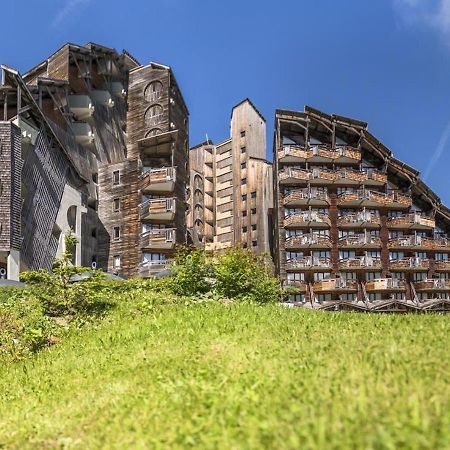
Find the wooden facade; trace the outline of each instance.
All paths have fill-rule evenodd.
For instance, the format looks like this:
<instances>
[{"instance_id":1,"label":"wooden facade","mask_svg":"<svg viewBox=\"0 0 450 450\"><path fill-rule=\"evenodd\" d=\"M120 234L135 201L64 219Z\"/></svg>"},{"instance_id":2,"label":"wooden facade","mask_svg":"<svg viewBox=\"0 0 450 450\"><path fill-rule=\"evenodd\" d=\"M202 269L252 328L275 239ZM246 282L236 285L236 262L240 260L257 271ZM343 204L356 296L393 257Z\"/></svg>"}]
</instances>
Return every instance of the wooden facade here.
<instances>
[{"instance_id":1,"label":"wooden facade","mask_svg":"<svg viewBox=\"0 0 450 450\"><path fill-rule=\"evenodd\" d=\"M13 250L19 251L18 270L50 268L55 258L64 250L63 237L71 227L79 240L74 259L77 264L96 267L125 276L152 275L154 270L143 270L143 262L156 256L165 262L154 267L166 266L173 251L173 245L152 247L148 228L167 228L176 243L184 243L186 239L186 185L188 177L188 112L170 67L152 63L144 67L125 51L120 54L113 49L91 43L84 46L67 44L22 76L15 70L2 65L3 81L0 92L0 105L4 120L0 124L0 143L2 163L1 179L4 187L0 217L2 223L0 267L8 268L7 258ZM175 199L176 206L173 221L164 223L157 218L142 219L141 203L156 196ZM152 192L152 182L143 187L144 172L168 168L176 175L168 191ZM146 244L142 246L144 232Z\"/></svg>"},{"instance_id":2,"label":"wooden facade","mask_svg":"<svg viewBox=\"0 0 450 450\"><path fill-rule=\"evenodd\" d=\"M274 256L277 271L284 285L293 288L287 301L295 305L318 309L399 312L427 310L450 310L450 299L447 282L450 278L450 254L448 243L450 228L450 212L433 192L420 180L418 172L395 158L390 151L369 132L366 123L337 115L329 115L306 106L303 112L277 110L275 118L274 162L275 223Z\"/></svg>"}]
</instances>

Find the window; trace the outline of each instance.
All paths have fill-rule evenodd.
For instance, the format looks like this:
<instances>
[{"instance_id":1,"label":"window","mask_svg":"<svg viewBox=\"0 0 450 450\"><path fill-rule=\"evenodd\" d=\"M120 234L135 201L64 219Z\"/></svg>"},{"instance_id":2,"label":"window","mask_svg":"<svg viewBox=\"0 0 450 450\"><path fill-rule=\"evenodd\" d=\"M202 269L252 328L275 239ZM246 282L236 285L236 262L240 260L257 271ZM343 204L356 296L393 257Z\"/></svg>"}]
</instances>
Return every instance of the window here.
<instances>
[{"instance_id":1,"label":"window","mask_svg":"<svg viewBox=\"0 0 450 450\"><path fill-rule=\"evenodd\" d=\"M305 294L291 294L290 296L289 294L288 301L290 303L304 303L305 301Z\"/></svg>"},{"instance_id":2,"label":"window","mask_svg":"<svg viewBox=\"0 0 450 450\"><path fill-rule=\"evenodd\" d=\"M415 256L417 257L415 258L426 259L427 259L427 255L426 252L416 252Z\"/></svg>"},{"instance_id":3,"label":"window","mask_svg":"<svg viewBox=\"0 0 450 450\"><path fill-rule=\"evenodd\" d=\"M257 246L257 241L255 240L252 241L252 246L255 247Z\"/></svg>"},{"instance_id":4,"label":"window","mask_svg":"<svg viewBox=\"0 0 450 450\"><path fill-rule=\"evenodd\" d=\"M251 210L251 214L256 214L256 208L252 208Z\"/></svg>"},{"instance_id":5,"label":"window","mask_svg":"<svg viewBox=\"0 0 450 450\"><path fill-rule=\"evenodd\" d=\"M341 301L352 301L356 300L356 294L354 293L343 293L345 294L341 294L339 297Z\"/></svg>"},{"instance_id":6,"label":"window","mask_svg":"<svg viewBox=\"0 0 450 450\"><path fill-rule=\"evenodd\" d=\"M246 169L246 163L244 162L242 163L241 164L241 170L242 170Z\"/></svg>"},{"instance_id":7,"label":"window","mask_svg":"<svg viewBox=\"0 0 450 450\"><path fill-rule=\"evenodd\" d=\"M150 106L145 113L145 121L147 126L149 127L153 127L157 125L163 121L163 108L160 104L156 104L151 106Z\"/></svg>"},{"instance_id":8,"label":"window","mask_svg":"<svg viewBox=\"0 0 450 450\"><path fill-rule=\"evenodd\" d=\"M245 137L246 133L245 129L244 131L243 129L240 133L241 138L242 137Z\"/></svg>"},{"instance_id":9,"label":"window","mask_svg":"<svg viewBox=\"0 0 450 450\"><path fill-rule=\"evenodd\" d=\"M241 197L242 201L246 201L247 199L247 195L245 194L244 193Z\"/></svg>"},{"instance_id":10,"label":"window","mask_svg":"<svg viewBox=\"0 0 450 450\"><path fill-rule=\"evenodd\" d=\"M242 212L242 217L246 217L247 215L247 211L245 210L243 211Z\"/></svg>"},{"instance_id":11,"label":"window","mask_svg":"<svg viewBox=\"0 0 450 450\"><path fill-rule=\"evenodd\" d=\"M115 255L113 258L113 265L114 269L119 269L121 266L121 256L119 255Z\"/></svg>"},{"instance_id":12,"label":"window","mask_svg":"<svg viewBox=\"0 0 450 450\"><path fill-rule=\"evenodd\" d=\"M92 181L96 184L98 184L98 175L97 173L93 173L92 177Z\"/></svg>"},{"instance_id":13,"label":"window","mask_svg":"<svg viewBox=\"0 0 450 450\"><path fill-rule=\"evenodd\" d=\"M120 183L120 172L118 169L117 171L113 171L113 185L119 185Z\"/></svg>"},{"instance_id":14,"label":"window","mask_svg":"<svg viewBox=\"0 0 450 450\"><path fill-rule=\"evenodd\" d=\"M438 261L444 261L448 260L448 254L446 253L436 253L435 256L435 260Z\"/></svg>"},{"instance_id":15,"label":"window","mask_svg":"<svg viewBox=\"0 0 450 450\"><path fill-rule=\"evenodd\" d=\"M257 225L256 224L252 224L251 228L253 229L251 230L256 230L257 229Z\"/></svg>"},{"instance_id":16,"label":"window","mask_svg":"<svg viewBox=\"0 0 450 450\"><path fill-rule=\"evenodd\" d=\"M339 258L342 259L349 259L357 257L355 251L351 250L343 250L339 251Z\"/></svg>"},{"instance_id":17,"label":"window","mask_svg":"<svg viewBox=\"0 0 450 450\"><path fill-rule=\"evenodd\" d=\"M246 151L246 148L247 147L243 146L241 148L241 152L243 155Z\"/></svg>"},{"instance_id":18,"label":"window","mask_svg":"<svg viewBox=\"0 0 450 450\"><path fill-rule=\"evenodd\" d=\"M245 233L247 232L247 226L243 226L245 227L242 227L242 232Z\"/></svg>"},{"instance_id":19,"label":"window","mask_svg":"<svg viewBox=\"0 0 450 450\"><path fill-rule=\"evenodd\" d=\"M314 281L321 281L325 280L330 279L331 274L329 273L316 272L315 274L314 272Z\"/></svg>"},{"instance_id":20,"label":"window","mask_svg":"<svg viewBox=\"0 0 450 450\"><path fill-rule=\"evenodd\" d=\"M161 98L163 89L163 84L159 81L154 81L150 83L149 83L145 90L144 94L146 101L151 102L157 101Z\"/></svg>"},{"instance_id":21,"label":"window","mask_svg":"<svg viewBox=\"0 0 450 450\"><path fill-rule=\"evenodd\" d=\"M98 229L94 228L91 231L91 237L93 238L97 238L97 230Z\"/></svg>"},{"instance_id":22,"label":"window","mask_svg":"<svg viewBox=\"0 0 450 450\"><path fill-rule=\"evenodd\" d=\"M394 252L390 252L389 255L390 260L397 260L402 259L404 258L404 254L403 252L399 252L393 251Z\"/></svg>"},{"instance_id":23,"label":"window","mask_svg":"<svg viewBox=\"0 0 450 450\"><path fill-rule=\"evenodd\" d=\"M120 211L120 200L119 198L115 198L113 201L113 211L116 212Z\"/></svg>"},{"instance_id":24,"label":"window","mask_svg":"<svg viewBox=\"0 0 450 450\"><path fill-rule=\"evenodd\" d=\"M246 178L242 178L241 181L241 185L245 185L247 183L247 179Z\"/></svg>"},{"instance_id":25,"label":"window","mask_svg":"<svg viewBox=\"0 0 450 450\"><path fill-rule=\"evenodd\" d=\"M251 194L251 198L254 199L255 199L257 195L256 191L253 191Z\"/></svg>"},{"instance_id":26,"label":"window","mask_svg":"<svg viewBox=\"0 0 450 450\"><path fill-rule=\"evenodd\" d=\"M380 279L381 277L381 272L370 272L366 273L366 281L374 280L376 279Z\"/></svg>"},{"instance_id":27,"label":"window","mask_svg":"<svg viewBox=\"0 0 450 450\"><path fill-rule=\"evenodd\" d=\"M121 236L121 228L120 226L116 226L115 228L114 226L113 236L115 240L119 240Z\"/></svg>"},{"instance_id":28,"label":"window","mask_svg":"<svg viewBox=\"0 0 450 450\"><path fill-rule=\"evenodd\" d=\"M287 280L290 281L304 281L305 279L305 274L301 272L291 272L287 273Z\"/></svg>"},{"instance_id":29,"label":"window","mask_svg":"<svg viewBox=\"0 0 450 450\"><path fill-rule=\"evenodd\" d=\"M413 281L422 281L426 279L427 277L427 273L425 272L415 272L417 273L413 273Z\"/></svg>"}]
</instances>

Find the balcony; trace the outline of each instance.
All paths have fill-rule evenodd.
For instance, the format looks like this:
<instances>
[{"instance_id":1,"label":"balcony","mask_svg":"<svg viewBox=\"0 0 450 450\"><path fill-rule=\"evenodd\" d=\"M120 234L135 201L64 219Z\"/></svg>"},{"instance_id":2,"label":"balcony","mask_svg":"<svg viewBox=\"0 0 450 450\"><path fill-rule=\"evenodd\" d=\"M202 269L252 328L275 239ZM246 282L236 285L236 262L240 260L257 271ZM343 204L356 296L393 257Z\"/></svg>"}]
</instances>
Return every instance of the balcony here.
<instances>
[{"instance_id":1,"label":"balcony","mask_svg":"<svg viewBox=\"0 0 450 450\"><path fill-rule=\"evenodd\" d=\"M387 227L391 229L409 229L430 230L434 230L435 226L435 219L430 217L425 216L418 213L411 213L400 216L388 218L387 223Z\"/></svg>"},{"instance_id":2,"label":"balcony","mask_svg":"<svg viewBox=\"0 0 450 450\"><path fill-rule=\"evenodd\" d=\"M282 163L303 163L307 162L314 163L327 163L336 162L349 164L358 163L361 159L361 151L347 146L333 149L323 146L316 146L307 148L299 146L291 146L287 145L278 151L278 160Z\"/></svg>"},{"instance_id":3,"label":"balcony","mask_svg":"<svg viewBox=\"0 0 450 450\"><path fill-rule=\"evenodd\" d=\"M376 249L381 248L381 240L379 236L373 236L369 234L359 234L355 235L350 235L339 238L338 244L339 248L353 248Z\"/></svg>"},{"instance_id":4,"label":"balcony","mask_svg":"<svg viewBox=\"0 0 450 450\"><path fill-rule=\"evenodd\" d=\"M290 192L283 197L283 205L288 207L307 206L329 206L330 200L327 192L317 189L311 188L313 189L301 189Z\"/></svg>"},{"instance_id":5,"label":"balcony","mask_svg":"<svg viewBox=\"0 0 450 450\"><path fill-rule=\"evenodd\" d=\"M176 169L172 167L165 167L167 168L151 169L145 172L141 175L139 180L141 192L145 194L159 193L164 192L166 193L173 192L175 186L176 176Z\"/></svg>"},{"instance_id":6,"label":"balcony","mask_svg":"<svg viewBox=\"0 0 450 450\"><path fill-rule=\"evenodd\" d=\"M426 279L428 280L417 281L412 284L417 292L438 291L450 291L450 280L442 279Z\"/></svg>"},{"instance_id":7,"label":"balcony","mask_svg":"<svg viewBox=\"0 0 450 450\"><path fill-rule=\"evenodd\" d=\"M284 286L286 287L295 288L299 290L299 292L306 292L307 290L307 284L305 281L301 280L290 280L288 279L284 281Z\"/></svg>"},{"instance_id":8,"label":"balcony","mask_svg":"<svg viewBox=\"0 0 450 450\"><path fill-rule=\"evenodd\" d=\"M429 269L429 260L420 258L413 257L401 258L403 259L391 260L389 263L389 269L392 271L425 271Z\"/></svg>"},{"instance_id":9,"label":"balcony","mask_svg":"<svg viewBox=\"0 0 450 450\"><path fill-rule=\"evenodd\" d=\"M291 214L285 217L284 222L284 228L323 228L325 229L330 227L331 223L329 216L325 214L312 211L303 211L305 212L295 213Z\"/></svg>"},{"instance_id":10,"label":"balcony","mask_svg":"<svg viewBox=\"0 0 450 450\"><path fill-rule=\"evenodd\" d=\"M313 284L313 291L316 293L332 293L337 292L341 293L350 292L358 292L358 282L355 280L348 280L341 278L335 279L329 279L318 281Z\"/></svg>"},{"instance_id":11,"label":"balcony","mask_svg":"<svg viewBox=\"0 0 450 450\"><path fill-rule=\"evenodd\" d=\"M433 239L414 235L412 236L407 236L389 239L388 244L388 249L398 249L421 250L433 250L438 242Z\"/></svg>"},{"instance_id":12,"label":"balcony","mask_svg":"<svg viewBox=\"0 0 450 450\"><path fill-rule=\"evenodd\" d=\"M309 256L307 257L292 259L287 260L286 265L286 270L289 271L310 271L310 270L318 272L323 271L327 272L330 271L332 266L330 258L321 258Z\"/></svg>"},{"instance_id":13,"label":"balcony","mask_svg":"<svg viewBox=\"0 0 450 450\"><path fill-rule=\"evenodd\" d=\"M127 93L122 83L120 82L112 82L111 85L111 92L113 95L125 97Z\"/></svg>"},{"instance_id":14,"label":"balcony","mask_svg":"<svg viewBox=\"0 0 450 450\"><path fill-rule=\"evenodd\" d=\"M156 221L160 222L173 221L175 216L175 212L176 198L164 198L162 199L151 199L146 201L139 205L139 212L141 221Z\"/></svg>"},{"instance_id":15,"label":"balcony","mask_svg":"<svg viewBox=\"0 0 450 450\"><path fill-rule=\"evenodd\" d=\"M302 183L309 183L313 186L323 186L333 184L347 186L358 186L362 185L383 186L387 181L387 175L378 171L372 169L361 171L350 169L343 169L335 171L319 168L308 170L293 168L288 167L279 171L279 175L280 185L294 185Z\"/></svg>"},{"instance_id":16,"label":"balcony","mask_svg":"<svg viewBox=\"0 0 450 450\"><path fill-rule=\"evenodd\" d=\"M381 258L372 257L368 256L360 256L360 257L341 259L339 262L339 269L342 270L347 271L368 270L377 271L382 269L382 265Z\"/></svg>"},{"instance_id":17,"label":"balcony","mask_svg":"<svg viewBox=\"0 0 450 450\"><path fill-rule=\"evenodd\" d=\"M147 277L153 277L158 273L169 268L171 263L171 260L153 260L149 261L145 261L140 264L138 270L139 276L146 278Z\"/></svg>"},{"instance_id":18,"label":"balcony","mask_svg":"<svg viewBox=\"0 0 450 450\"><path fill-rule=\"evenodd\" d=\"M435 261L435 271L440 272L450 272L450 260L442 260L438 261Z\"/></svg>"},{"instance_id":19,"label":"balcony","mask_svg":"<svg viewBox=\"0 0 450 450\"><path fill-rule=\"evenodd\" d=\"M175 244L175 239L176 233L175 229L154 229L141 233L140 238L140 249L156 249L169 250L174 248Z\"/></svg>"},{"instance_id":20,"label":"balcony","mask_svg":"<svg viewBox=\"0 0 450 450\"><path fill-rule=\"evenodd\" d=\"M70 110L78 120L86 120L90 118L93 114L95 109L91 99L88 95L68 95L68 105Z\"/></svg>"},{"instance_id":21,"label":"balcony","mask_svg":"<svg viewBox=\"0 0 450 450\"><path fill-rule=\"evenodd\" d=\"M434 240L434 249L437 251L444 251L442 252L450 251L450 240L447 238L442 237L442 238L439 237Z\"/></svg>"},{"instance_id":22,"label":"balcony","mask_svg":"<svg viewBox=\"0 0 450 450\"><path fill-rule=\"evenodd\" d=\"M392 278L379 278L381 279L376 279L365 282L365 288L367 292L381 292L386 291L397 292L401 292L406 291L406 281Z\"/></svg>"},{"instance_id":23,"label":"balcony","mask_svg":"<svg viewBox=\"0 0 450 450\"><path fill-rule=\"evenodd\" d=\"M311 234L307 234L300 236L291 236L287 238L286 237L285 246L286 249L328 249L332 247L331 239L327 236L322 235L314 233Z\"/></svg>"},{"instance_id":24,"label":"balcony","mask_svg":"<svg viewBox=\"0 0 450 450\"><path fill-rule=\"evenodd\" d=\"M92 90L90 93L92 100L104 106L110 107L110 108L114 106L114 101L111 96L110 92L105 90Z\"/></svg>"},{"instance_id":25,"label":"balcony","mask_svg":"<svg viewBox=\"0 0 450 450\"><path fill-rule=\"evenodd\" d=\"M139 149L142 155L157 157L170 157L172 153L178 138L178 131L174 131L157 134L153 136L149 136L144 138L137 141Z\"/></svg>"},{"instance_id":26,"label":"balcony","mask_svg":"<svg viewBox=\"0 0 450 450\"><path fill-rule=\"evenodd\" d=\"M367 211L362 211L355 213L347 214L339 216L337 220L337 226L340 228L368 228L375 229L380 227L381 223L380 217L374 214Z\"/></svg>"},{"instance_id":27,"label":"balcony","mask_svg":"<svg viewBox=\"0 0 450 450\"><path fill-rule=\"evenodd\" d=\"M394 209L406 209L412 206L411 196L397 192L384 193L380 192L361 189L353 192L346 192L339 195L337 201L338 206L347 207L389 208Z\"/></svg>"},{"instance_id":28,"label":"balcony","mask_svg":"<svg viewBox=\"0 0 450 450\"><path fill-rule=\"evenodd\" d=\"M94 135L93 131L91 127L88 123L84 122L74 122L70 124L70 126L73 133L77 142L82 145L91 145L94 141Z\"/></svg>"}]
</instances>

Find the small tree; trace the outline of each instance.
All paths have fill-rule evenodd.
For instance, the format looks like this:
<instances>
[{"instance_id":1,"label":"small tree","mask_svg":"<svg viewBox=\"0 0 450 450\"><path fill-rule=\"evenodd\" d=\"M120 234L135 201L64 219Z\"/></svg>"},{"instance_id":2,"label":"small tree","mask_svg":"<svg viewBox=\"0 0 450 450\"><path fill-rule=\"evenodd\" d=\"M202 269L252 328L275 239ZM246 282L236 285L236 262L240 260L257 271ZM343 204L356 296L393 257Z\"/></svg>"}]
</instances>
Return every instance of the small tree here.
<instances>
[{"instance_id":1,"label":"small tree","mask_svg":"<svg viewBox=\"0 0 450 450\"><path fill-rule=\"evenodd\" d=\"M261 303L274 302L279 300L281 296L281 291L278 280L271 275L266 255L256 256L248 250L237 248L232 248L217 258L217 262L215 266L216 289L219 294L228 298L245 299Z\"/></svg>"},{"instance_id":2,"label":"small tree","mask_svg":"<svg viewBox=\"0 0 450 450\"><path fill-rule=\"evenodd\" d=\"M207 261L206 255L204 251L190 248L191 247L178 247L173 268L175 273L172 282L172 291L177 294L182 295L189 295L202 294L211 290L211 283L208 281L211 276L211 268Z\"/></svg>"}]
</instances>

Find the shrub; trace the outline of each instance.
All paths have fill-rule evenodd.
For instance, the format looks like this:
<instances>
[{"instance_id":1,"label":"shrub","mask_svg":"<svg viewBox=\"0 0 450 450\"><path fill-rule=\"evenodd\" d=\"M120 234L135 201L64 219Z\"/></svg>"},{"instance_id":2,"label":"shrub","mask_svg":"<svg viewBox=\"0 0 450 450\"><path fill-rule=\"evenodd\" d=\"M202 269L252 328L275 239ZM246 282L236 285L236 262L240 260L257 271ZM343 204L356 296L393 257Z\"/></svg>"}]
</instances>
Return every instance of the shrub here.
<instances>
[{"instance_id":1,"label":"shrub","mask_svg":"<svg viewBox=\"0 0 450 450\"><path fill-rule=\"evenodd\" d=\"M177 252L173 269L175 273L172 279L172 290L175 294L182 295L190 295L203 294L211 290L211 284L209 280L211 276L211 267L207 260L205 252L201 250L193 249L186 247L180 247Z\"/></svg>"},{"instance_id":2,"label":"shrub","mask_svg":"<svg viewBox=\"0 0 450 450\"><path fill-rule=\"evenodd\" d=\"M265 255L257 256L247 250L239 248L233 248L218 256L215 266L216 290L219 294L228 298L245 299L261 303L266 303L278 301L281 295L281 291L278 280L272 276L269 265L268 259Z\"/></svg>"}]
</instances>

